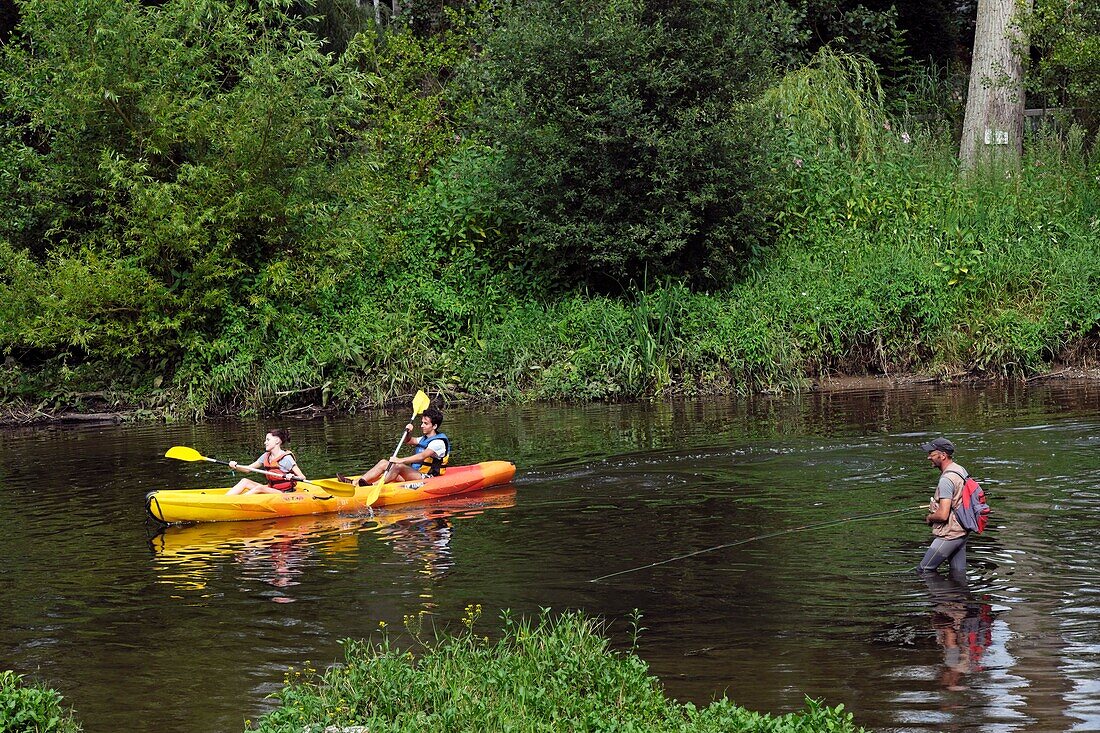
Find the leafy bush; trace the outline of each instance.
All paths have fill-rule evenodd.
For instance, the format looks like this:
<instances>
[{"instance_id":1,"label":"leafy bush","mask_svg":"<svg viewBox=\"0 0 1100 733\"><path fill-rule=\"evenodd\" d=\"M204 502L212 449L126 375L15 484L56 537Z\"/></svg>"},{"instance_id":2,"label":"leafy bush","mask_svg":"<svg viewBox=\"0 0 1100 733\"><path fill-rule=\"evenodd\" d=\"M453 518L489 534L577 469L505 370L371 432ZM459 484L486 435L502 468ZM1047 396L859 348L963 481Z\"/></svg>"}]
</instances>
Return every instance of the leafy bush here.
<instances>
[{"instance_id":1,"label":"leafy bush","mask_svg":"<svg viewBox=\"0 0 1100 733\"><path fill-rule=\"evenodd\" d=\"M474 119L476 134L498 153L484 194L518 228L516 235L499 239L499 254L505 261L528 263L560 290L587 284L604 291L621 292L633 282L670 275L687 277L695 283L720 283L732 276L762 241L760 228L767 176L758 154L759 113L748 104L770 77L765 18L755 4L740 0L688 0L668 14L663 3L642 0L566 3L542 0L504 4L498 26L485 42L484 52L467 67L467 86L485 97Z\"/></svg>"},{"instance_id":2,"label":"leafy bush","mask_svg":"<svg viewBox=\"0 0 1100 733\"><path fill-rule=\"evenodd\" d=\"M713 733L732 730L778 733L853 732L857 730L849 713L808 700L806 712L777 716L749 712L723 699L703 709L669 700L638 655L613 651L601 624L572 611L555 618L545 611L536 621L515 621L506 613L502 637L495 643L473 631L481 607L469 607L461 631L432 638L421 633L422 616L406 619L418 654L398 648L384 632L379 642L345 641L345 662L318 676L312 668L290 674L279 696L281 707L260 720L256 730L271 733L362 726L372 731L472 730L517 730L550 731L621 730Z\"/></svg>"},{"instance_id":3,"label":"leafy bush","mask_svg":"<svg viewBox=\"0 0 1100 733\"><path fill-rule=\"evenodd\" d=\"M1024 26L1038 52L1038 63L1028 79L1030 90L1040 94L1045 98L1044 106L1060 106L1093 108L1100 95L1100 24L1100 7L1095 3L1074 2L1070 0L1038 0L1031 15L1025 19ZM1091 109L1094 127L1098 122L1095 109Z\"/></svg>"},{"instance_id":4,"label":"leafy bush","mask_svg":"<svg viewBox=\"0 0 1100 733\"><path fill-rule=\"evenodd\" d=\"M28 0L16 35L0 52L0 219L0 291L5 297L0 350L15 357L32 383L37 373L58 392L120 386L134 392L171 386L193 410L276 402L276 393L325 388L317 374L342 347L334 334L310 326L341 319L331 308L349 292L368 293L367 315L383 297L368 288L407 257L401 228L410 198L434 163L454 147L441 82L468 52L464 23L424 40L403 29L353 38L340 58L326 55L289 0L254 4L215 0L138 4L115 0L44 2ZM321 340L305 343L296 333L302 329Z\"/></svg>"},{"instance_id":5,"label":"leafy bush","mask_svg":"<svg viewBox=\"0 0 1100 733\"><path fill-rule=\"evenodd\" d=\"M22 675L17 675L11 671L1 671L0 676L0 733L79 733L81 726L73 720L71 712L62 707L63 698L60 693L42 685L25 683Z\"/></svg>"}]
</instances>

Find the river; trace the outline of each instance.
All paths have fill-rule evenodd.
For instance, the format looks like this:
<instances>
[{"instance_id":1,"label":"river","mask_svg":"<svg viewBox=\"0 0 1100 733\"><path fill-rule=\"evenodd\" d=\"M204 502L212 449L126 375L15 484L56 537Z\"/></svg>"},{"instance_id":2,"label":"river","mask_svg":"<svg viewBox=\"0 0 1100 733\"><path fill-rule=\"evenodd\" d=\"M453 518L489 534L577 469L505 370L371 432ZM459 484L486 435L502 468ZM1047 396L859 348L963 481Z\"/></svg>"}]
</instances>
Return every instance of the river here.
<instances>
[{"instance_id":1,"label":"river","mask_svg":"<svg viewBox=\"0 0 1100 733\"><path fill-rule=\"evenodd\" d=\"M483 604L482 630L493 634L500 610L579 609L605 618L619 647L629 645L631 610L643 614L639 651L674 698L704 704L722 694L751 709L778 713L800 709L806 696L844 704L864 727L892 731L1100 731L1100 387L1073 382L1046 386L875 390L634 404L456 408L447 411L446 428L461 462L507 458L520 467L513 485L435 505L395 507L370 516L335 516L170 528L159 534L144 521L143 495L153 489L226 485L234 479L224 468L161 458L168 447L181 444L222 459L251 460L261 452L264 430L287 423L301 463L311 477L362 468L389 452L408 416L398 413L301 420L18 428L0 431L0 666L60 689L89 732L154 729L167 733L237 731L269 709L288 669L338 662L341 639L401 628L403 616L425 611L436 628L455 628L467 603ZM957 460L983 483L994 511L989 531L971 541L968 585L911 573L930 537L919 510L754 540L796 526L925 504L937 477L918 445L939 434L957 442ZM671 558L727 543L732 546L669 562Z\"/></svg>"}]
</instances>

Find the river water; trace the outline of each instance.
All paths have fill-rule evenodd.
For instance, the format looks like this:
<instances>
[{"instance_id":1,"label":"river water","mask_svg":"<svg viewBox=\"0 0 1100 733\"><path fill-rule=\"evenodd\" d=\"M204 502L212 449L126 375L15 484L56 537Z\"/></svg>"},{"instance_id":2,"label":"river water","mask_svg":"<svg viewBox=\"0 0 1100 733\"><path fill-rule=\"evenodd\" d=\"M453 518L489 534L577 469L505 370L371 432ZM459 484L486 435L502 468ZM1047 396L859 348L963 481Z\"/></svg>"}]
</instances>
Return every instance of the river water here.
<instances>
[{"instance_id":1,"label":"river water","mask_svg":"<svg viewBox=\"0 0 1100 733\"><path fill-rule=\"evenodd\" d=\"M606 619L617 645L628 645L630 611L643 613L639 650L673 698L704 704L722 694L751 709L781 713L801 708L806 695L845 705L865 727L890 731L1100 731L1100 387L1076 384L1016 388L937 388L617 405L495 407L448 410L446 427L461 462L508 458L520 467L513 485L444 503L383 509L375 516L337 516L177 527L155 535L144 521L143 495L149 490L224 485L233 480L223 468L160 458L168 447L180 444L223 459L252 460L262 449L263 432L277 423L240 421L185 425L49 427L0 431L0 669L10 668L60 689L90 732L153 729L168 733L238 731L271 707L288 668L339 661L339 639L365 636L423 610L438 628L456 627L467 603L483 604L482 630L493 634L501 608L532 615L542 608L578 608ZM958 460L983 482L994 510L990 530L971 541L968 584L910 573L930 539L919 510L753 540L794 527L927 503L936 475L917 445L942 433L959 445ZM390 450L408 415L382 414L289 422L291 440L308 475L324 476L365 466ZM672 558L726 543L734 546L668 562ZM659 563L592 583L597 577Z\"/></svg>"}]
</instances>

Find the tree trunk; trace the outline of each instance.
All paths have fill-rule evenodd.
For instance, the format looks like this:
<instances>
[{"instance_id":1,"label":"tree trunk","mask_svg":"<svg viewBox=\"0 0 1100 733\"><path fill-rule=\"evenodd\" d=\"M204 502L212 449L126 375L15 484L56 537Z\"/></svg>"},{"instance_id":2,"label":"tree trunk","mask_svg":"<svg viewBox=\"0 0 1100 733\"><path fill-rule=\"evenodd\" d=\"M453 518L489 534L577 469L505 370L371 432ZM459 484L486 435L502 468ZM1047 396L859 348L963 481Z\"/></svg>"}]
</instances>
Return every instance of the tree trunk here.
<instances>
[{"instance_id":1,"label":"tree trunk","mask_svg":"<svg viewBox=\"0 0 1100 733\"><path fill-rule=\"evenodd\" d=\"M376 27L381 29L382 22L380 6L380 0L373 0L374 11L375 17Z\"/></svg>"},{"instance_id":2,"label":"tree trunk","mask_svg":"<svg viewBox=\"0 0 1100 733\"><path fill-rule=\"evenodd\" d=\"M1018 6L1015 0L979 0L978 4L973 55L960 151L960 161L963 169L968 170L989 164L1001 167L1017 166L1022 151L1024 98L1022 53L1026 53L1026 41L1020 28L1012 23ZM1030 13L1033 0L1027 0L1023 4Z\"/></svg>"}]
</instances>

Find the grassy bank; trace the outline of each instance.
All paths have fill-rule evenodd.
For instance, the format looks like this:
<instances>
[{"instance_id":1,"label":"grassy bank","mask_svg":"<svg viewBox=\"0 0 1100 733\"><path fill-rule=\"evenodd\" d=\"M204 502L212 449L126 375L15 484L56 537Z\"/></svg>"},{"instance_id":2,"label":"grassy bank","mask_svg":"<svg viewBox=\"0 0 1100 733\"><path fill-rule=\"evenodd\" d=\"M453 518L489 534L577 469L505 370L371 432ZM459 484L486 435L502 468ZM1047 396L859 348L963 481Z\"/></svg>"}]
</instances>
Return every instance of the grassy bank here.
<instances>
[{"instance_id":1,"label":"grassy bank","mask_svg":"<svg viewBox=\"0 0 1100 733\"><path fill-rule=\"evenodd\" d=\"M128 31L102 34L112 53L87 47L81 7L45 2L25 19L25 39L0 53L0 73L22 92L0 99L0 182L12 190L0 203L0 402L14 419L67 412L127 412L135 418L369 408L424 389L445 402L626 399L800 388L818 376L888 374L1020 378L1063 364L1086 366L1100 349L1100 154L1090 133L1067 124L1033 133L1019 168L960 176L951 126L891 118L871 63L826 52L781 78L727 46L723 32L699 49L679 46L691 34L666 33L627 2L586 30L585 12L567 23L551 9L531 28L526 14L465 22L430 38L399 30L381 37L360 36L336 57L291 14L272 6L257 14L215 1L220 33L208 43L172 45L181 28L201 39L208 31L187 2L142 6L102 0L113 15L89 19ZM497 94L497 82L522 71L557 76L555 68L528 68L529 47L559 46L558 31L573 33L568 57L586 79L588 32L608 35L608 78L631 79L641 58L646 73L604 98L558 84L547 99ZM646 124L634 125L657 82L670 83L655 47L693 58ZM741 70L744 79L707 97L717 80L690 73L708 53ZM697 179L701 152L723 156L714 178ZM129 78L126 100L113 99L96 79ZM726 22L706 2L692 5L704 27ZM653 36L638 48L620 27L627 19ZM641 151L626 170L612 170L622 150ZM575 140L577 105L585 106L583 144ZM236 42L247 31L267 39L257 47ZM471 52L497 47L491 65ZM236 84L211 84L231 67ZM89 122L125 113L113 126ZM516 130L515 104L529 117Z\"/></svg>"},{"instance_id":2,"label":"grassy bank","mask_svg":"<svg viewBox=\"0 0 1100 733\"><path fill-rule=\"evenodd\" d=\"M6 398L50 410L109 410L137 406L153 414L200 415L228 411L274 412L309 405L342 409L370 407L422 387L447 401L492 400L617 399L799 388L808 379L832 375L893 374L1022 378L1061 364L1087 366L1094 362L1100 334L1100 193L1095 164L1054 140L1036 140L1018 173L961 180L945 143L914 128L907 144L898 135L871 160L847 159L834 149L794 150L784 161L793 199L777 223L776 244L759 255L743 279L720 291L696 292L675 281L628 288L620 297L579 293L533 297L508 288L506 272L471 281L458 266L435 279L379 287L354 279L314 291L313 300L273 311L262 328L251 316L200 351L186 353L177 369L158 374L91 359L29 366L11 359L0 370L0 388Z\"/></svg>"},{"instance_id":3,"label":"grassy bank","mask_svg":"<svg viewBox=\"0 0 1100 733\"><path fill-rule=\"evenodd\" d=\"M784 733L858 730L849 713L810 700L801 713L776 716L751 712L723 698L701 708L669 699L638 655L613 651L599 624L574 612L556 618L546 613L533 622L511 620L506 614L502 638L494 642L474 631L480 607L466 609L465 630L437 637L418 629L419 619L408 619L415 646L409 652L396 647L384 632L376 642L347 642L344 663L318 675L312 668L288 674L286 685L278 695L282 705L257 723L254 729L265 733L315 731L363 726L369 731L478 730L548 731L669 731L701 733L736 730Z\"/></svg>"}]
</instances>

